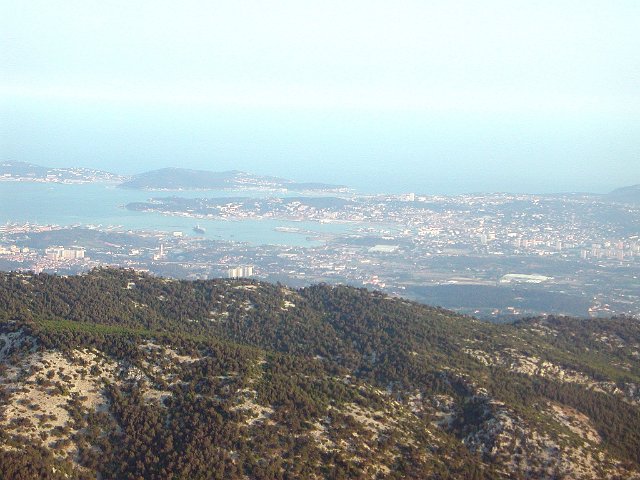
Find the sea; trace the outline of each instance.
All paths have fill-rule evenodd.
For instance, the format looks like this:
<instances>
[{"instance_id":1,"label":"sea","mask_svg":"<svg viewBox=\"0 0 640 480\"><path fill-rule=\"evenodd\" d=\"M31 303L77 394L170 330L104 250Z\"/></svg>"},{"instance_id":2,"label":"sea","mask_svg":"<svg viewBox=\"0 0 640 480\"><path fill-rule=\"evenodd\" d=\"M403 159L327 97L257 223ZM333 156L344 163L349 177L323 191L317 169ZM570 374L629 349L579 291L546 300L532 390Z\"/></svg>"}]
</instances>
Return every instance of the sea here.
<instances>
[{"instance_id":1,"label":"sea","mask_svg":"<svg viewBox=\"0 0 640 480\"><path fill-rule=\"evenodd\" d=\"M128 203L146 201L151 198L175 195L190 198L281 196L286 194L263 191L206 190L173 192L132 190L119 188L114 185L97 183L73 184L14 182L0 182L0 223L72 226L84 226L139 231L181 232L186 236L197 236L215 240L243 242L252 245L277 245L309 247L321 244L322 234L339 234L353 232L357 224L323 223L307 221L290 221L269 219L223 220L198 219L153 213L131 211L125 208ZM197 224L205 230L204 234L192 231Z\"/></svg>"}]
</instances>

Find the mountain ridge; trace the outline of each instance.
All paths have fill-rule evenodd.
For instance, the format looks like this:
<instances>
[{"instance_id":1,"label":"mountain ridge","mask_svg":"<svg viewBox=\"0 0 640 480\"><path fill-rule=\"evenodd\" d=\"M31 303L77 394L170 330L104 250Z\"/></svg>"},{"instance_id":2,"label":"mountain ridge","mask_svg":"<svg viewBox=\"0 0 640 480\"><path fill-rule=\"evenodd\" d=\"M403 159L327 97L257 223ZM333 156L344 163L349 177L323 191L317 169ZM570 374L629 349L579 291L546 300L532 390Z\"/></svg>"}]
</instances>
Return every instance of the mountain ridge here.
<instances>
[{"instance_id":1,"label":"mountain ridge","mask_svg":"<svg viewBox=\"0 0 640 480\"><path fill-rule=\"evenodd\" d=\"M74 478L94 478L98 471L104 478L342 478L533 478L561 476L568 478L640 478L640 461L636 448L640 431L640 367L636 359L640 343L640 324L637 319L584 320L552 317L528 319L509 325L493 325L437 308L352 287L320 285L299 289L247 280L176 281L132 271L103 269L72 277L12 273L0 274L1 404L0 473L28 463L53 478L52 467Z\"/></svg>"}]
</instances>

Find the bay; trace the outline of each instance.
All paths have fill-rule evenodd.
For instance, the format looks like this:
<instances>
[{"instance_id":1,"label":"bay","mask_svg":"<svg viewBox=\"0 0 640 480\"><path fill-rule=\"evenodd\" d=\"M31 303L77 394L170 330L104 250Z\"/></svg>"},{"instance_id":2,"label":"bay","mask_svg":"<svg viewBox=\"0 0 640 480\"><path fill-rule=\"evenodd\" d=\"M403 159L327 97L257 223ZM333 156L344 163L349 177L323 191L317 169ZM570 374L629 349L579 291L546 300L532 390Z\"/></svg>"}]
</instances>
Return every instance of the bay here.
<instances>
[{"instance_id":1,"label":"bay","mask_svg":"<svg viewBox=\"0 0 640 480\"><path fill-rule=\"evenodd\" d=\"M202 191L158 192L121 189L113 185L101 184L72 184L13 182L0 182L0 224L8 223L70 226L119 227L125 230L145 231L181 232L186 236L201 236L214 240L245 242L254 245L314 246L323 243L308 232L323 234L347 233L356 227L350 224L276 220L271 219L223 220L198 219L126 210L125 205L131 202L142 202L151 198L174 195L192 198L246 196L259 197L292 195L263 191L241 191L219 190ZM193 233L193 227L197 224L207 231L203 234ZM305 232L301 234L276 230L283 227Z\"/></svg>"}]
</instances>

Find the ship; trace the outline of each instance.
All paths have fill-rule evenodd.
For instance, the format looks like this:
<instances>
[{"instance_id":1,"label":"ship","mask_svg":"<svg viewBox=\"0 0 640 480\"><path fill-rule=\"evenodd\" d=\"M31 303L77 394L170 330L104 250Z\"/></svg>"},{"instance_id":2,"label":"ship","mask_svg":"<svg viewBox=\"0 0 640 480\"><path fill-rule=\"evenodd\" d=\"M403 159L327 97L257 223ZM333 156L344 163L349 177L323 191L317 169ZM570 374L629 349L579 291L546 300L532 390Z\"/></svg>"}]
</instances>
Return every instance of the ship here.
<instances>
[{"instance_id":1,"label":"ship","mask_svg":"<svg viewBox=\"0 0 640 480\"><path fill-rule=\"evenodd\" d=\"M206 230L198 224L197 225L193 227L193 231L199 234L203 234L206 233Z\"/></svg>"}]
</instances>

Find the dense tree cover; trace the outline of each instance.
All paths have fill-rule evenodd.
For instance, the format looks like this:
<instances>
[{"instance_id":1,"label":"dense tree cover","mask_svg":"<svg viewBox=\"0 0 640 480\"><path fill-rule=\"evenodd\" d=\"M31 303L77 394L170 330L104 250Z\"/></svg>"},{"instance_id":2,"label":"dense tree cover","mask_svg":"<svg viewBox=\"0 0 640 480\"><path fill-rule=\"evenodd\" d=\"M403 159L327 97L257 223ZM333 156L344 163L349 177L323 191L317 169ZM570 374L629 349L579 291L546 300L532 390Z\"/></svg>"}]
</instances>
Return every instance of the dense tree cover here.
<instances>
[{"instance_id":1,"label":"dense tree cover","mask_svg":"<svg viewBox=\"0 0 640 480\"><path fill-rule=\"evenodd\" d=\"M464 352L469 345L490 353L513 349L587 374L596 381L637 382L640 376L637 360L611 342L639 343L639 322L627 318L591 321L561 318L531 319L512 325L492 325L442 310L360 289L319 285L295 291L276 285L245 281L217 280L189 282L156 278L133 271L101 269L82 276L64 277L12 273L0 274L0 334L21 331L33 340L6 352L6 363L17 362L21 354L35 349L67 352L87 347L101 352L121 366L118 380L104 384L109 401L109 412L86 411L72 396L68 407L77 430L78 462L84 469L73 469L42 447L24 445L16 451L0 451L0 476L7 478L57 478L51 468L75 477L98 471L106 478L130 479L147 478L372 478L378 460L388 458L388 478L493 478L505 474L489 455L477 457L459 441L479 429L492 414L488 398L503 402L533 424L548 429L536 411L549 401L567 405L588 416L602 437L604 450L635 468L640 464L640 412L623 397L548 378L517 374L500 365L487 366ZM437 442L427 434L434 420L428 409L375 435L345 412L351 406L378 412L388 422L390 398L404 404L418 392L424 399L443 394L453 399L458 409L456 420L440 432ZM242 405L246 399L269 411L268 418L255 420L256 414ZM163 356L163 345L193 360L173 363ZM319 424L334 448L321 448L313 438ZM156 403L145 397L149 387L167 394ZM144 383L130 376L135 369L144 373ZM535 332L544 327L555 332L544 337ZM486 397L477 394L479 384L486 390ZM0 403L10 396L0 391ZM34 458L27 469L25 458Z\"/></svg>"},{"instance_id":2,"label":"dense tree cover","mask_svg":"<svg viewBox=\"0 0 640 480\"><path fill-rule=\"evenodd\" d=\"M0 478L4 479L21 480L32 480L36 479L51 480L63 480L71 477L84 480L95 477L88 472L80 472L72 466L70 462L62 462L55 458L53 454L46 448L33 446L26 444L19 451L5 450L0 450Z\"/></svg>"}]
</instances>

